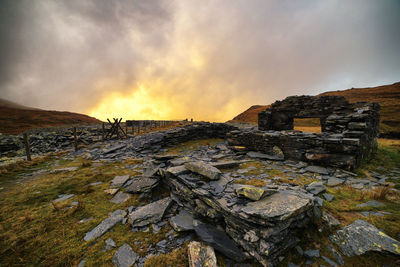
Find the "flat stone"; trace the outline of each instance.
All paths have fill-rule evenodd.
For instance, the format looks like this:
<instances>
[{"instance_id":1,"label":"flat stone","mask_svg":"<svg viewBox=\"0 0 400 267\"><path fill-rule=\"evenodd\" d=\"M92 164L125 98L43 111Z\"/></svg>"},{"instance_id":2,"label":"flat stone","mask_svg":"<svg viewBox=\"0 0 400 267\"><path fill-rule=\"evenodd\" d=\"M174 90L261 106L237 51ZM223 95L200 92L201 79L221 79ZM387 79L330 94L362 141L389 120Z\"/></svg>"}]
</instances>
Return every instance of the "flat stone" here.
<instances>
[{"instance_id":1,"label":"flat stone","mask_svg":"<svg viewBox=\"0 0 400 267\"><path fill-rule=\"evenodd\" d=\"M326 193L323 194L323 195L326 200L328 201L332 201L334 198L334 196L330 194Z\"/></svg>"},{"instance_id":2,"label":"flat stone","mask_svg":"<svg viewBox=\"0 0 400 267\"><path fill-rule=\"evenodd\" d=\"M378 201L372 200L358 205L356 206L362 208L365 207L379 207L384 206L384 204Z\"/></svg>"},{"instance_id":3,"label":"flat stone","mask_svg":"<svg viewBox=\"0 0 400 267\"><path fill-rule=\"evenodd\" d=\"M313 206L313 202L311 199L303 197L293 192L287 191L280 191L270 196L255 202L250 202L241 210L245 213L249 215L259 217L271 221L279 220L280 221L286 220L294 216L299 214Z\"/></svg>"},{"instance_id":4,"label":"flat stone","mask_svg":"<svg viewBox=\"0 0 400 267\"><path fill-rule=\"evenodd\" d=\"M316 258L320 257L320 251L318 250L306 250L303 252L303 256L304 255L310 258L314 257Z\"/></svg>"},{"instance_id":5,"label":"flat stone","mask_svg":"<svg viewBox=\"0 0 400 267\"><path fill-rule=\"evenodd\" d=\"M111 195L115 195L119 190L119 188L110 188L112 189L108 189L104 190L104 192Z\"/></svg>"},{"instance_id":6,"label":"flat stone","mask_svg":"<svg viewBox=\"0 0 400 267\"><path fill-rule=\"evenodd\" d=\"M122 210L117 210L113 212L112 212L108 218L102 221L102 222L89 232L87 232L84 238L85 241L89 241L98 238L110 229L117 223L121 221L126 216L126 212Z\"/></svg>"},{"instance_id":7,"label":"flat stone","mask_svg":"<svg viewBox=\"0 0 400 267\"><path fill-rule=\"evenodd\" d=\"M113 257L112 261L115 266L122 267L129 267L133 265L139 258L139 255L136 254L128 244L124 243L116 252Z\"/></svg>"},{"instance_id":8,"label":"flat stone","mask_svg":"<svg viewBox=\"0 0 400 267\"><path fill-rule=\"evenodd\" d=\"M329 177L328 182L327 180L327 185L330 186L336 186L340 185L344 183L344 180L334 177Z\"/></svg>"},{"instance_id":9,"label":"flat stone","mask_svg":"<svg viewBox=\"0 0 400 267\"><path fill-rule=\"evenodd\" d=\"M234 168L238 166L243 162L241 161L227 161L223 162L219 162L211 163L212 166L218 169L229 169Z\"/></svg>"},{"instance_id":10,"label":"flat stone","mask_svg":"<svg viewBox=\"0 0 400 267\"><path fill-rule=\"evenodd\" d=\"M246 154L246 155L251 158L255 158L267 160L271 160L280 161L284 160L284 156L281 154L271 155L258 152L252 151L251 151Z\"/></svg>"},{"instance_id":11,"label":"flat stone","mask_svg":"<svg viewBox=\"0 0 400 267\"><path fill-rule=\"evenodd\" d=\"M105 250L110 250L111 248L115 248L116 246L116 245L115 241L110 238L109 238L105 240L105 244L106 244Z\"/></svg>"},{"instance_id":12,"label":"flat stone","mask_svg":"<svg viewBox=\"0 0 400 267\"><path fill-rule=\"evenodd\" d=\"M337 263L330 259L324 256L321 257L330 265L330 266L335 267L339 266Z\"/></svg>"},{"instance_id":13,"label":"flat stone","mask_svg":"<svg viewBox=\"0 0 400 267\"><path fill-rule=\"evenodd\" d=\"M193 220L193 215L185 210L181 210L177 216L171 217L169 221L174 230L178 232L185 231L193 230L194 229Z\"/></svg>"},{"instance_id":14,"label":"flat stone","mask_svg":"<svg viewBox=\"0 0 400 267\"><path fill-rule=\"evenodd\" d=\"M52 201L55 203L67 200L75 196L74 194L63 194L58 196L60 197Z\"/></svg>"},{"instance_id":15,"label":"flat stone","mask_svg":"<svg viewBox=\"0 0 400 267\"><path fill-rule=\"evenodd\" d=\"M200 242L195 241L191 241L188 246L188 251L189 267L217 267L217 262L215 253L213 248Z\"/></svg>"},{"instance_id":16,"label":"flat stone","mask_svg":"<svg viewBox=\"0 0 400 267\"><path fill-rule=\"evenodd\" d=\"M129 178L129 175L124 175L122 176L115 176L113 180L111 182L110 188L117 188L122 187Z\"/></svg>"},{"instance_id":17,"label":"flat stone","mask_svg":"<svg viewBox=\"0 0 400 267\"><path fill-rule=\"evenodd\" d=\"M121 145L113 146L109 148L103 149L103 154L109 154L121 149L127 146L123 144L124 145Z\"/></svg>"},{"instance_id":18,"label":"flat stone","mask_svg":"<svg viewBox=\"0 0 400 267\"><path fill-rule=\"evenodd\" d=\"M343 254L350 257L350 256L361 255L369 251L384 251L392 253L396 255L400 255L400 242L390 237L374 226L365 221L361 220L358 220L353 223L336 232L335 234L330 236L331 240L337 244L340 248Z\"/></svg>"},{"instance_id":19,"label":"flat stone","mask_svg":"<svg viewBox=\"0 0 400 267\"><path fill-rule=\"evenodd\" d=\"M322 216L321 218L322 220L329 228L334 227L340 225L340 222L334 217L330 214L324 211L322 212Z\"/></svg>"},{"instance_id":20,"label":"flat stone","mask_svg":"<svg viewBox=\"0 0 400 267\"><path fill-rule=\"evenodd\" d=\"M95 182L88 185L93 186L94 186L102 184L104 182L98 181L100 182Z\"/></svg>"},{"instance_id":21,"label":"flat stone","mask_svg":"<svg viewBox=\"0 0 400 267\"><path fill-rule=\"evenodd\" d=\"M180 175L189 173L190 171L186 169L182 164L181 166L179 166L171 167L167 169L167 173L174 176L178 176Z\"/></svg>"},{"instance_id":22,"label":"flat stone","mask_svg":"<svg viewBox=\"0 0 400 267\"><path fill-rule=\"evenodd\" d=\"M311 172L318 173L324 175L328 175L329 173L327 169L323 167L317 166L309 166L305 168L306 171Z\"/></svg>"},{"instance_id":23,"label":"flat stone","mask_svg":"<svg viewBox=\"0 0 400 267\"><path fill-rule=\"evenodd\" d=\"M173 200L169 197L162 199L149 204L138 208L132 212L128 216L128 222L134 227L140 227L148 225L152 223L156 223L161 220L166 210L170 205Z\"/></svg>"},{"instance_id":24,"label":"flat stone","mask_svg":"<svg viewBox=\"0 0 400 267\"><path fill-rule=\"evenodd\" d=\"M199 238L212 247L226 256L238 262L241 262L246 259L242 252L236 245L233 240L230 239L224 232L219 230L212 225L199 222L200 221L195 221L194 226L195 231Z\"/></svg>"},{"instance_id":25,"label":"flat stone","mask_svg":"<svg viewBox=\"0 0 400 267\"><path fill-rule=\"evenodd\" d=\"M236 185L235 187L235 191L238 196L240 196L245 197L254 201L258 201L259 200L263 197L264 193L265 192L263 188L251 186L249 185Z\"/></svg>"},{"instance_id":26,"label":"flat stone","mask_svg":"<svg viewBox=\"0 0 400 267\"><path fill-rule=\"evenodd\" d=\"M131 196L132 195L123 192L119 192L109 201L116 204L120 204L128 200Z\"/></svg>"},{"instance_id":27,"label":"flat stone","mask_svg":"<svg viewBox=\"0 0 400 267\"><path fill-rule=\"evenodd\" d=\"M140 178L135 178L131 184L125 188L126 191L132 193L140 193L149 192L158 185L159 181L159 179L154 178L142 177Z\"/></svg>"},{"instance_id":28,"label":"flat stone","mask_svg":"<svg viewBox=\"0 0 400 267\"><path fill-rule=\"evenodd\" d=\"M211 165L201 161L197 161L195 162L188 162L184 164L185 168L191 171L202 175L212 180L217 180L219 179L221 175L221 171L215 167L214 167Z\"/></svg>"},{"instance_id":29,"label":"flat stone","mask_svg":"<svg viewBox=\"0 0 400 267\"><path fill-rule=\"evenodd\" d=\"M157 165L152 161L148 161L144 163L143 174L144 177L151 177L155 175L159 169L159 166Z\"/></svg>"},{"instance_id":30,"label":"flat stone","mask_svg":"<svg viewBox=\"0 0 400 267\"><path fill-rule=\"evenodd\" d=\"M326 190L326 186L322 184L324 183L320 181L315 181L306 186L306 190L311 193L315 195L319 195L318 194L325 191Z\"/></svg>"}]
</instances>

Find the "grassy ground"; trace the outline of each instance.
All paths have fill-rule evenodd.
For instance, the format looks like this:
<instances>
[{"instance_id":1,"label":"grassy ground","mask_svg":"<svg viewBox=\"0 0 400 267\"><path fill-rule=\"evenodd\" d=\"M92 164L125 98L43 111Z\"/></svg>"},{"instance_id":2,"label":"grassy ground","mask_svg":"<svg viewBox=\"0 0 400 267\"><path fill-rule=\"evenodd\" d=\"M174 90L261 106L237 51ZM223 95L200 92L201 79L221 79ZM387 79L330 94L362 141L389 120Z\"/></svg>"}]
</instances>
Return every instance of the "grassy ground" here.
<instances>
[{"instance_id":1,"label":"grassy ground","mask_svg":"<svg viewBox=\"0 0 400 267\"><path fill-rule=\"evenodd\" d=\"M112 238L119 247L125 242L130 244L134 251L144 256L149 245L154 245L165 238L165 234L172 229L165 225L158 234L140 232L132 233L128 225L118 224L104 235L95 241L87 242L83 241L83 236L115 210L145 204L150 200L133 197L126 202L118 205L108 201L112 198L102 191L109 188L109 182L116 175L138 175L140 170L133 167L141 162L134 159L111 163L97 163L77 158L73 161L63 160L61 155L53 155L37 159L31 162L26 162L0 167L0 205L0 266L70 266L78 264L84 257L88 266L109 266L116 249L103 252L106 238ZM400 200L398 195L379 189L375 192L365 193L348 186L341 189L327 189L336 198L331 202L325 202L323 209L336 217L343 225L347 225L357 219L363 219L373 224L391 236L397 238L400 234ZM357 172L360 178L373 172L385 174L392 169L400 166L399 142L384 140L379 140L379 150L376 158L362 166ZM267 174L271 177L279 177L279 182L303 184L313 181L313 177L306 177L291 181L287 174L275 169L269 169L257 160L241 164L240 168L256 167L245 174L250 178L241 182L261 186L266 182L256 178L258 174ZM303 249L320 248L322 255L330 257L325 246L330 242L327 236L332 232L325 229L321 232L314 230L323 226L318 223L303 233L300 244ZM187 266L187 249L186 245L180 249L148 259L145 266ZM393 257L376 253L372 253L361 257L345 258L347 266L376 266L397 261ZM384 217L363 217L359 212L367 209L357 209L356 205L376 198L385 205L381 210L392 213ZM184 153L199 146L219 143L223 140L214 139L186 143L169 149L167 153ZM43 169L49 170L77 165L78 170L74 172L40 173L25 180L24 175ZM288 261L299 263L303 260L292 250L287 253L281 265L286 267ZM59 194L76 194L72 199L52 205L51 201L57 198ZM94 217L89 223L79 223L80 219ZM400 181L388 179L398 188ZM223 257L218 256L220 265L224 266ZM94 186L88 184L100 181L104 183ZM321 258L317 263L324 264ZM24 183L15 183L22 180ZM71 204L78 201L77 205ZM163 194L168 192L157 192Z\"/></svg>"}]
</instances>

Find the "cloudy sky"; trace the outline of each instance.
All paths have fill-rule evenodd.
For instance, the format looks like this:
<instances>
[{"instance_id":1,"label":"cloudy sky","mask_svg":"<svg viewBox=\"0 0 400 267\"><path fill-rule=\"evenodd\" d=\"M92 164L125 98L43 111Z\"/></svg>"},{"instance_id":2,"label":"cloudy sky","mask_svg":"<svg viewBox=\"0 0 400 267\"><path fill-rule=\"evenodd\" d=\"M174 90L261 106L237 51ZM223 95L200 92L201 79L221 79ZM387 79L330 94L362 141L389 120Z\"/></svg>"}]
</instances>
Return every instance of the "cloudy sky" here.
<instances>
[{"instance_id":1,"label":"cloudy sky","mask_svg":"<svg viewBox=\"0 0 400 267\"><path fill-rule=\"evenodd\" d=\"M46 109L74 111L88 114L101 119L118 116L127 119L176 119L193 118L197 120L226 121L254 104L267 104L290 95L315 94L325 91L387 84L400 81L400 0L318 0L291 1L243 0L117 0L0 0L0 97L22 104Z\"/></svg>"}]
</instances>

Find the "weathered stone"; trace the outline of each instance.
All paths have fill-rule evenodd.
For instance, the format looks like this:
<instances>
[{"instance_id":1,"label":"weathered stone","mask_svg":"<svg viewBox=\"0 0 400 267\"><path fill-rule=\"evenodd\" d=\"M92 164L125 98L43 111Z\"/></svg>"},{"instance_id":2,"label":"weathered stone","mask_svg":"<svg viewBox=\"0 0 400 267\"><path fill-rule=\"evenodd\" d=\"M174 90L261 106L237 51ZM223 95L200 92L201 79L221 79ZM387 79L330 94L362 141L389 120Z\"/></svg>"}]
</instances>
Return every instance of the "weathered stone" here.
<instances>
[{"instance_id":1,"label":"weathered stone","mask_svg":"<svg viewBox=\"0 0 400 267\"><path fill-rule=\"evenodd\" d=\"M131 196L132 195L123 192L119 192L109 201L116 204L124 203L122 202L124 202L128 200Z\"/></svg>"},{"instance_id":2,"label":"weathered stone","mask_svg":"<svg viewBox=\"0 0 400 267\"><path fill-rule=\"evenodd\" d=\"M113 180L111 182L110 188L117 188L122 187L129 178L129 175L124 175L122 176L115 176Z\"/></svg>"},{"instance_id":3,"label":"weathered stone","mask_svg":"<svg viewBox=\"0 0 400 267\"><path fill-rule=\"evenodd\" d=\"M219 230L215 227L211 225L202 223L198 221L195 221L194 226L196 233L199 237L202 240L206 243L212 246L212 247L226 256L238 262L242 262L245 258L242 252L230 238L223 232Z\"/></svg>"},{"instance_id":4,"label":"weathered stone","mask_svg":"<svg viewBox=\"0 0 400 267\"><path fill-rule=\"evenodd\" d=\"M250 202L241 210L245 213L252 216L256 216L268 220L285 220L301 213L305 210L309 209L313 205L312 201L308 198L302 197L294 193L287 191L281 191L263 199L255 202Z\"/></svg>"},{"instance_id":5,"label":"weathered stone","mask_svg":"<svg viewBox=\"0 0 400 267\"><path fill-rule=\"evenodd\" d=\"M340 222L330 214L324 211L322 213L322 220L325 224L326 225L330 228L333 227L340 225Z\"/></svg>"},{"instance_id":6,"label":"weathered stone","mask_svg":"<svg viewBox=\"0 0 400 267\"><path fill-rule=\"evenodd\" d=\"M318 173L324 175L325 175L329 174L328 170L326 168L318 166L309 166L305 168L306 171L311 172Z\"/></svg>"},{"instance_id":7,"label":"weathered stone","mask_svg":"<svg viewBox=\"0 0 400 267\"><path fill-rule=\"evenodd\" d=\"M242 196L255 201L259 200L263 197L264 193L264 189L259 187L256 187L248 185L237 185L235 190L237 195L240 196Z\"/></svg>"},{"instance_id":8,"label":"weathered stone","mask_svg":"<svg viewBox=\"0 0 400 267\"><path fill-rule=\"evenodd\" d=\"M66 167L57 169L51 171L50 173L54 174L62 172L72 172L78 170L78 167Z\"/></svg>"},{"instance_id":9,"label":"weathered stone","mask_svg":"<svg viewBox=\"0 0 400 267\"><path fill-rule=\"evenodd\" d=\"M112 188L104 190L104 192L111 195L115 195L119 190L119 188Z\"/></svg>"},{"instance_id":10,"label":"weathered stone","mask_svg":"<svg viewBox=\"0 0 400 267\"><path fill-rule=\"evenodd\" d=\"M330 186L336 186L340 185L344 183L344 180L336 178L337 177L329 177L328 182L327 180L327 185Z\"/></svg>"},{"instance_id":11,"label":"weathered stone","mask_svg":"<svg viewBox=\"0 0 400 267\"><path fill-rule=\"evenodd\" d=\"M111 248L115 248L116 246L116 245L115 241L110 238L109 238L105 240L105 244L106 244L105 250L110 250Z\"/></svg>"},{"instance_id":12,"label":"weathered stone","mask_svg":"<svg viewBox=\"0 0 400 267\"><path fill-rule=\"evenodd\" d=\"M195 162L188 162L184 164L185 168L191 171L202 175L212 180L217 180L219 179L221 175L221 171L211 165L201 161L197 161Z\"/></svg>"},{"instance_id":13,"label":"weathered stone","mask_svg":"<svg viewBox=\"0 0 400 267\"><path fill-rule=\"evenodd\" d=\"M138 193L149 192L158 185L159 181L159 179L155 178L142 177L140 178L135 178L131 184L125 188L126 191L132 193Z\"/></svg>"},{"instance_id":14,"label":"weathered stone","mask_svg":"<svg viewBox=\"0 0 400 267\"><path fill-rule=\"evenodd\" d=\"M152 223L155 223L161 220L166 210L170 205L172 200L170 200L172 199L168 197L163 199L162 199L149 204L138 208L132 212L128 215L128 222L134 227L140 227L145 226Z\"/></svg>"},{"instance_id":15,"label":"weathered stone","mask_svg":"<svg viewBox=\"0 0 400 267\"><path fill-rule=\"evenodd\" d=\"M334 235L330 236L331 240L339 246L341 250L344 255L349 256L361 255L369 251L383 251L390 252L397 255L400 255L400 242L388 236L380 230L375 227L367 222L362 220L358 220L353 223L336 232Z\"/></svg>"},{"instance_id":16,"label":"weathered stone","mask_svg":"<svg viewBox=\"0 0 400 267\"><path fill-rule=\"evenodd\" d=\"M247 156L251 158L255 158L269 160L275 160L277 161L284 160L284 155L282 154L271 155L258 152L257 152L252 151L247 153Z\"/></svg>"},{"instance_id":17,"label":"weathered stone","mask_svg":"<svg viewBox=\"0 0 400 267\"><path fill-rule=\"evenodd\" d=\"M122 210L117 210L113 212L112 212L108 218L102 221L102 222L89 232L87 232L84 238L85 241L89 241L98 238L110 229L117 223L121 221L126 215L126 212Z\"/></svg>"},{"instance_id":18,"label":"weathered stone","mask_svg":"<svg viewBox=\"0 0 400 267\"><path fill-rule=\"evenodd\" d=\"M323 194L323 195L326 200L328 201L332 201L334 198L334 196L330 194L326 193Z\"/></svg>"},{"instance_id":19,"label":"weathered stone","mask_svg":"<svg viewBox=\"0 0 400 267\"><path fill-rule=\"evenodd\" d=\"M133 265L139 258L139 255L136 254L128 244L124 243L116 252L113 257L112 261L115 266L122 267L129 267Z\"/></svg>"},{"instance_id":20,"label":"weathered stone","mask_svg":"<svg viewBox=\"0 0 400 267\"><path fill-rule=\"evenodd\" d=\"M217 262L215 253L213 248L202 243L195 241L193 241L189 243L188 247L188 251L189 267L217 267Z\"/></svg>"},{"instance_id":21,"label":"weathered stone","mask_svg":"<svg viewBox=\"0 0 400 267\"><path fill-rule=\"evenodd\" d=\"M155 175L159 169L159 166L152 161L148 161L144 163L143 174L144 177L151 177Z\"/></svg>"},{"instance_id":22,"label":"weathered stone","mask_svg":"<svg viewBox=\"0 0 400 267\"><path fill-rule=\"evenodd\" d=\"M169 221L174 230L178 232L185 231L193 230L194 229L193 220L194 220L193 215L185 210L181 210L177 216L171 217Z\"/></svg>"},{"instance_id":23,"label":"weathered stone","mask_svg":"<svg viewBox=\"0 0 400 267\"><path fill-rule=\"evenodd\" d=\"M319 195L318 194L325 191L326 189L326 185L325 187L321 181L315 181L306 186L306 190L311 193L315 195Z\"/></svg>"},{"instance_id":24,"label":"weathered stone","mask_svg":"<svg viewBox=\"0 0 400 267\"><path fill-rule=\"evenodd\" d=\"M330 266L335 267L339 266L337 263L330 259L324 256L321 257L330 265Z\"/></svg>"},{"instance_id":25,"label":"weathered stone","mask_svg":"<svg viewBox=\"0 0 400 267\"><path fill-rule=\"evenodd\" d=\"M378 201L373 200L360 204L359 204L356 206L360 208L367 207L379 207L384 206L384 204Z\"/></svg>"},{"instance_id":26,"label":"weathered stone","mask_svg":"<svg viewBox=\"0 0 400 267\"><path fill-rule=\"evenodd\" d=\"M317 258L320 257L320 251L318 250L305 250L303 254L308 257L312 258L313 257Z\"/></svg>"},{"instance_id":27,"label":"weathered stone","mask_svg":"<svg viewBox=\"0 0 400 267\"><path fill-rule=\"evenodd\" d=\"M230 169L236 167L243 162L241 161L227 161L223 162L217 162L211 163L212 166L218 169Z\"/></svg>"}]
</instances>

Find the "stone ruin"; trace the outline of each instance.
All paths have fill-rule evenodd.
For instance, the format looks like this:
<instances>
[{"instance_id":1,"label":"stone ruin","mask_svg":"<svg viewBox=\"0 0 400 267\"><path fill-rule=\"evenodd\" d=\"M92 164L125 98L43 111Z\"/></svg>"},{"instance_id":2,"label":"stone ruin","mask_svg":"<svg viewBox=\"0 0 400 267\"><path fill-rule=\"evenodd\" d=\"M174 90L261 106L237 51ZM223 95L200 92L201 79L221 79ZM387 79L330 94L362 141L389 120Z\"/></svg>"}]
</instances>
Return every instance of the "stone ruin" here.
<instances>
[{"instance_id":1,"label":"stone ruin","mask_svg":"<svg viewBox=\"0 0 400 267\"><path fill-rule=\"evenodd\" d=\"M303 161L313 164L340 168L348 170L352 170L359 166L362 161L371 157L377 149L377 138L379 130L380 107L379 103L365 102L350 103L342 96L292 96L280 101L276 101L265 111L258 114L258 130L237 130L228 134L228 140L230 145L244 146L248 149L268 154L273 154L277 151L283 153L284 159ZM295 118L320 118L321 133L308 133L293 130Z\"/></svg>"}]
</instances>

